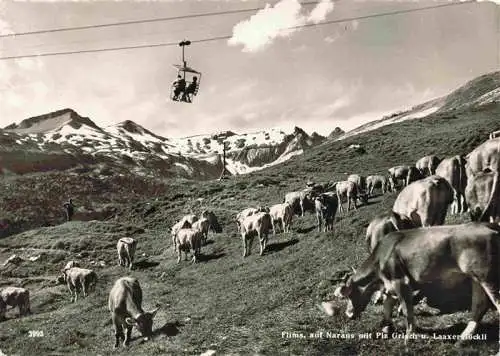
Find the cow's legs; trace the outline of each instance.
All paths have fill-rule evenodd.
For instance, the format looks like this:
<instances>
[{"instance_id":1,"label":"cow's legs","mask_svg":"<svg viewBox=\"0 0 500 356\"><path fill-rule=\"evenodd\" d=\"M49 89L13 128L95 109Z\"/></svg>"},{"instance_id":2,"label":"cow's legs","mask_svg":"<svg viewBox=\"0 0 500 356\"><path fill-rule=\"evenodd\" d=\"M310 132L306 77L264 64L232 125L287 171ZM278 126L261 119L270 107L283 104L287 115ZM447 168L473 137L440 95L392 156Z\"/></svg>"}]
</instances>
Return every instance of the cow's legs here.
<instances>
[{"instance_id":1,"label":"cow's legs","mask_svg":"<svg viewBox=\"0 0 500 356\"><path fill-rule=\"evenodd\" d=\"M408 284L401 282L395 284L396 290L399 295L403 309L403 313L405 314L406 318L406 327L405 346L407 345L408 339L414 328L414 316L413 299L413 295L411 287Z\"/></svg>"},{"instance_id":2,"label":"cow's legs","mask_svg":"<svg viewBox=\"0 0 500 356\"><path fill-rule=\"evenodd\" d=\"M301 211L301 215L303 218L304 214L304 208L302 200L300 203Z\"/></svg>"},{"instance_id":3,"label":"cow's legs","mask_svg":"<svg viewBox=\"0 0 500 356\"><path fill-rule=\"evenodd\" d=\"M67 286L70 293L71 300L73 301L73 293L71 285L69 281L69 280L68 278Z\"/></svg>"},{"instance_id":4,"label":"cow's legs","mask_svg":"<svg viewBox=\"0 0 500 356\"><path fill-rule=\"evenodd\" d=\"M248 239L247 255L247 256L251 254L251 249L253 242L254 237L252 235L252 237Z\"/></svg>"},{"instance_id":5,"label":"cow's legs","mask_svg":"<svg viewBox=\"0 0 500 356\"><path fill-rule=\"evenodd\" d=\"M243 257L246 257L247 255L247 240L244 234L243 234L242 238L243 246Z\"/></svg>"},{"instance_id":6,"label":"cow's legs","mask_svg":"<svg viewBox=\"0 0 500 356\"><path fill-rule=\"evenodd\" d=\"M82 281L81 285L83 297L86 297L87 295L87 290L85 281Z\"/></svg>"},{"instance_id":7,"label":"cow's legs","mask_svg":"<svg viewBox=\"0 0 500 356\"><path fill-rule=\"evenodd\" d=\"M181 259L181 254L182 254L180 246L177 246L177 263L180 263Z\"/></svg>"},{"instance_id":8,"label":"cow's legs","mask_svg":"<svg viewBox=\"0 0 500 356\"><path fill-rule=\"evenodd\" d=\"M317 220L318 228L318 232L321 232L321 218L319 214L317 214Z\"/></svg>"},{"instance_id":9,"label":"cow's legs","mask_svg":"<svg viewBox=\"0 0 500 356\"><path fill-rule=\"evenodd\" d=\"M483 289L495 308L496 308L498 313L500 314L500 300L498 284L494 285L495 284L485 282L481 282L480 284Z\"/></svg>"},{"instance_id":10,"label":"cow's legs","mask_svg":"<svg viewBox=\"0 0 500 356\"><path fill-rule=\"evenodd\" d=\"M276 229L277 219L276 221L273 219L271 219L272 227L273 231L273 235L276 235Z\"/></svg>"},{"instance_id":11,"label":"cow's legs","mask_svg":"<svg viewBox=\"0 0 500 356\"><path fill-rule=\"evenodd\" d=\"M262 256L265 248L265 243L266 238L263 233L259 233L259 236L258 236L260 244L260 256Z\"/></svg>"},{"instance_id":12,"label":"cow's legs","mask_svg":"<svg viewBox=\"0 0 500 356\"><path fill-rule=\"evenodd\" d=\"M127 326L126 337L125 335L123 346L127 347L131 338L132 328L134 327L130 326Z\"/></svg>"},{"instance_id":13,"label":"cow's legs","mask_svg":"<svg viewBox=\"0 0 500 356\"><path fill-rule=\"evenodd\" d=\"M491 304L489 298L487 294L481 285L477 282L473 280L472 289L472 303L471 308L472 320L468 322L466 327L461 334L461 339L455 344L460 344L473 335L477 328L478 323L480 322L484 315L487 311Z\"/></svg>"},{"instance_id":14,"label":"cow's legs","mask_svg":"<svg viewBox=\"0 0 500 356\"><path fill-rule=\"evenodd\" d=\"M114 323L115 333L115 341L114 348L116 348L119 346L120 338L124 338L124 335L123 330L121 324L120 324L116 321L114 317L112 317L113 325Z\"/></svg>"},{"instance_id":15,"label":"cow's legs","mask_svg":"<svg viewBox=\"0 0 500 356\"><path fill-rule=\"evenodd\" d=\"M461 213L466 213L468 211L468 207L467 203L463 194L461 194L460 193L459 198L461 202Z\"/></svg>"},{"instance_id":16,"label":"cow's legs","mask_svg":"<svg viewBox=\"0 0 500 356\"><path fill-rule=\"evenodd\" d=\"M392 313L395 303L396 305L397 299L393 296L389 295L384 301L384 314L383 319L382 332L387 333L389 333L393 327L392 322Z\"/></svg>"}]
</instances>

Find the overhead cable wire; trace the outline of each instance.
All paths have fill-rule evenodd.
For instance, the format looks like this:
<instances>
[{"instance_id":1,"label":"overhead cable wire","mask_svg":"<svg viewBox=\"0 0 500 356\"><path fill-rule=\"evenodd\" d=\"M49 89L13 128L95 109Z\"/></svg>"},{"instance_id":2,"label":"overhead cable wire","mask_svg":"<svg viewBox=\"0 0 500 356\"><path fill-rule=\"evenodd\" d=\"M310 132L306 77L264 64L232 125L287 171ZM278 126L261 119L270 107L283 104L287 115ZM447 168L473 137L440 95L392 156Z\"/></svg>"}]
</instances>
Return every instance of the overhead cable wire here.
<instances>
[{"instance_id":1,"label":"overhead cable wire","mask_svg":"<svg viewBox=\"0 0 500 356\"><path fill-rule=\"evenodd\" d=\"M159 22L164 22L204 17L227 15L249 12L253 12L264 9L264 7L258 7L254 8L212 12L193 14L158 18L126 21L111 23L90 25L73 27L69 27L50 29L21 32L15 33L1 34L0 38L11 37L16 37L30 35L40 34L61 32L91 29L130 25ZM303 6L316 5L320 3L320 1L309 1L300 3Z\"/></svg>"},{"instance_id":2,"label":"overhead cable wire","mask_svg":"<svg viewBox=\"0 0 500 356\"><path fill-rule=\"evenodd\" d=\"M398 15L416 12L429 10L475 3L475 0L470 0L468 1L456 2L417 8L380 13L345 18L306 24L283 28L280 30L285 30L296 29L349 22L357 20L362 20L381 17ZM114 51L127 50L146 48L164 47L177 46L179 42L168 42L149 44L124 46L107 48L80 50L57 52L51 52L36 54L5 56L0 57L0 60L8 60L26 58L42 57L62 55L69 55L87 53L94 53ZM201 43L225 40L232 38L232 34L201 39L190 40L191 43Z\"/></svg>"}]
</instances>

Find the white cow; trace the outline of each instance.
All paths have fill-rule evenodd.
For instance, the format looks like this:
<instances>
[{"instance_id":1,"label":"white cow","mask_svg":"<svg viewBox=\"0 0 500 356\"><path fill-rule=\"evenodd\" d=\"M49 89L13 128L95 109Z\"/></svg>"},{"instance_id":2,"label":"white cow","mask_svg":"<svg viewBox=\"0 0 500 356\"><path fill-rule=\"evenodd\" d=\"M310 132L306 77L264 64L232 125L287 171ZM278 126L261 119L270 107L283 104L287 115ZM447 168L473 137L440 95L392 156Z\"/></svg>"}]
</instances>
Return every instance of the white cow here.
<instances>
[{"instance_id":1,"label":"white cow","mask_svg":"<svg viewBox=\"0 0 500 356\"><path fill-rule=\"evenodd\" d=\"M145 312L142 308L142 289L137 279L132 277L122 277L115 282L110 292L108 300L108 308L110 312L115 331L115 341L114 348L118 348L120 338L124 338L123 346L127 347L131 337L133 325L137 328L146 342L152 335L152 331L153 319L157 312L158 308L150 312ZM125 328L127 332L125 336Z\"/></svg>"},{"instance_id":2,"label":"white cow","mask_svg":"<svg viewBox=\"0 0 500 356\"><path fill-rule=\"evenodd\" d=\"M242 237L244 250L243 257L245 257L250 254L253 238L257 235L259 239L260 243L260 255L262 256L264 251L266 247L268 236L269 231L272 227L272 219L269 213L260 212L256 214L249 216L242 221L240 230Z\"/></svg>"},{"instance_id":3,"label":"white cow","mask_svg":"<svg viewBox=\"0 0 500 356\"><path fill-rule=\"evenodd\" d=\"M5 317L6 306L18 307L19 311L19 317L26 315L31 312L30 307L30 298L29 291L23 288L10 286L5 288L0 291L0 319L4 319Z\"/></svg>"},{"instance_id":4,"label":"white cow","mask_svg":"<svg viewBox=\"0 0 500 356\"><path fill-rule=\"evenodd\" d=\"M386 176L380 175L371 175L366 178L366 182L368 194L369 196L373 196L373 192L375 188L380 188L383 195L384 193L390 189L390 185L388 180Z\"/></svg>"},{"instance_id":5,"label":"white cow","mask_svg":"<svg viewBox=\"0 0 500 356\"><path fill-rule=\"evenodd\" d=\"M129 237L125 237L120 239L117 243L117 250L118 254L119 264L121 266L129 267L131 271L133 267L133 262L137 245L137 240Z\"/></svg>"},{"instance_id":6,"label":"white cow","mask_svg":"<svg viewBox=\"0 0 500 356\"><path fill-rule=\"evenodd\" d=\"M192 255L192 262L196 263L201 250L201 246L203 237L202 231L194 228L184 228L179 230L176 236L175 244L177 249L177 254L178 256L177 263L180 263L181 257L181 253L185 251L185 259L187 259L187 253L191 251Z\"/></svg>"},{"instance_id":7,"label":"white cow","mask_svg":"<svg viewBox=\"0 0 500 356\"><path fill-rule=\"evenodd\" d=\"M336 183L336 191L339 207L340 212L344 212L343 203L343 198L347 199L348 205L348 212L351 208L351 200L353 203L355 211L357 208L356 201L358 197L358 189L357 184L350 181L341 181Z\"/></svg>"},{"instance_id":8,"label":"white cow","mask_svg":"<svg viewBox=\"0 0 500 356\"><path fill-rule=\"evenodd\" d=\"M292 206L288 203L282 203L274 205L270 209L270 215L272 219L272 226L274 236L276 233L276 226L277 224L281 225L281 229L285 232L289 232L292 220L293 214Z\"/></svg>"},{"instance_id":9,"label":"white cow","mask_svg":"<svg viewBox=\"0 0 500 356\"><path fill-rule=\"evenodd\" d=\"M72 301L77 302L77 292L81 290L81 292L85 298L90 290L94 290L97 283L97 276L95 272L91 270L77 267L75 267L68 269L64 269L62 270L64 280L67 284L71 297ZM74 293L74 299L72 298Z\"/></svg>"}]
</instances>

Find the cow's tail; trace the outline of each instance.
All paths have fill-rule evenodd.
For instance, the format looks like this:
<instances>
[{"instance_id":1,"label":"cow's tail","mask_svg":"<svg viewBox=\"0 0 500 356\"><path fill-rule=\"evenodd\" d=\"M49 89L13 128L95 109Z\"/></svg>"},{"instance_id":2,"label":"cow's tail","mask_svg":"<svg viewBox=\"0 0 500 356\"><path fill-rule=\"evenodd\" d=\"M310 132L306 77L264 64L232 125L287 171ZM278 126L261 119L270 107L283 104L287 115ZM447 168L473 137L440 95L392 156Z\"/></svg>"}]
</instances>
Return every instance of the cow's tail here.
<instances>
[{"instance_id":1,"label":"cow's tail","mask_svg":"<svg viewBox=\"0 0 500 356\"><path fill-rule=\"evenodd\" d=\"M495 208L491 205L497 205L496 198L498 194L498 172L497 170L494 174L492 190L487 204L486 205L480 217L479 221L485 221L485 218L487 218L489 213L490 214L496 213L496 209L492 209Z\"/></svg>"}]
</instances>

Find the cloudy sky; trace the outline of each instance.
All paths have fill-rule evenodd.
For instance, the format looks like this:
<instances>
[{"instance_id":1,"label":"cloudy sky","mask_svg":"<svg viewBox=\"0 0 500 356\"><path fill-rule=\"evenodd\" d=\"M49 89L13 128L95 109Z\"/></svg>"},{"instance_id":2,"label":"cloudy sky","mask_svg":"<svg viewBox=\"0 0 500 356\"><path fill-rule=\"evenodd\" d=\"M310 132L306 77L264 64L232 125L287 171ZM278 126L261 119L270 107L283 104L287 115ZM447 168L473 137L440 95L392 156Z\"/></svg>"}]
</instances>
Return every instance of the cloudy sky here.
<instances>
[{"instance_id":1,"label":"cloudy sky","mask_svg":"<svg viewBox=\"0 0 500 356\"><path fill-rule=\"evenodd\" d=\"M174 137L214 132L228 129L239 132L271 127L289 127L293 125L327 134L336 126L351 129L367 121L448 93L474 77L499 69L499 38L500 6L492 2L428 1L388 1L322 0L314 4L302 5L296 0L264 1L173 0L169 1L94 1L49 2L29 1L17 2L0 1L0 34L5 34L68 27L83 26L242 9L263 8L259 11L91 29L0 38L0 57L176 42L185 38L194 41L223 36L231 38L192 44L187 50L188 64L203 73L200 92L192 105L169 101L170 85L177 75L171 64L180 63L180 50L177 46L6 60L0 60L0 127L63 108L70 108L104 126L130 119L163 136ZM453 3L456 5L402 14L354 19L370 15ZM346 19L347 21L320 25L324 21Z\"/></svg>"}]
</instances>

